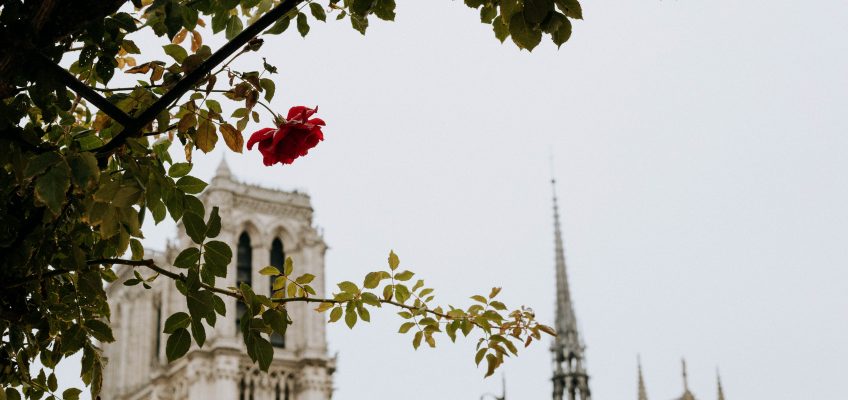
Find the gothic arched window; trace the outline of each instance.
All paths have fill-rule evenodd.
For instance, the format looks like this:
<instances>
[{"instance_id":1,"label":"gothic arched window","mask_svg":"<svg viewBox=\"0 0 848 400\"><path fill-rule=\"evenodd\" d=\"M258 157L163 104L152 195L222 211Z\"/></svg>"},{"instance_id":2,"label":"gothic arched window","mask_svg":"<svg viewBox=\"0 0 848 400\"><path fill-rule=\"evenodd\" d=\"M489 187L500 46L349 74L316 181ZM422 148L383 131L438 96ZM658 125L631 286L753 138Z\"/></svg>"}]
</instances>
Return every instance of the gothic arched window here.
<instances>
[{"instance_id":1,"label":"gothic arched window","mask_svg":"<svg viewBox=\"0 0 848 400\"><path fill-rule=\"evenodd\" d=\"M283 244L279 238L275 238L272 242L270 256L270 264L278 269L282 271L285 263L285 256ZM276 333L271 333L270 340L273 346L284 348L285 346L285 337ZM269 293L273 293L273 288L274 280L273 277L270 281L270 286Z\"/></svg>"},{"instance_id":2,"label":"gothic arched window","mask_svg":"<svg viewBox=\"0 0 848 400\"><path fill-rule=\"evenodd\" d=\"M237 273L236 278L238 287L241 283L245 283L248 285L252 285L252 251L251 240L247 232L243 232L239 238L237 248ZM237 302L236 311L236 324L239 325L241 316L246 312L246 306L241 302Z\"/></svg>"}]
</instances>

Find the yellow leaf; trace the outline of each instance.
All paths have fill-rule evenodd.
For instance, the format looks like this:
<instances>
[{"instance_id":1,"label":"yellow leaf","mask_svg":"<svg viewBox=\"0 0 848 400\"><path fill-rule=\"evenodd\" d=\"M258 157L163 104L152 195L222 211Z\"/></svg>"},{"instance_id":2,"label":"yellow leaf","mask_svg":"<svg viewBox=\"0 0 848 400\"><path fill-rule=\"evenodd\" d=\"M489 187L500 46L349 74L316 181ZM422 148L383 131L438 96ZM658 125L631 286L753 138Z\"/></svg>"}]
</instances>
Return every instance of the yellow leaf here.
<instances>
[{"instance_id":1,"label":"yellow leaf","mask_svg":"<svg viewBox=\"0 0 848 400\"><path fill-rule=\"evenodd\" d=\"M145 63L141 65L130 69L125 72L127 73L134 74L138 73L140 74L144 74L148 72L154 64L149 63Z\"/></svg>"},{"instance_id":2,"label":"yellow leaf","mask_svg":"<svg viewBox=\"0 0 848 400\"><path fill-rule=\"evenodd\" d=\"M205 153L207 153L213 150L218 139L215 126L207 119L203 119L199 125L195 137L195 146Z\"/></svg>"},{"instance_id":3,"label":"yellow leaf","mask_svg":"<svg viewBox=\"0 0 848 400\"><path fill-rule=\"evenodd\" d=\"M188 31L184 28L182 28L174 37L172 40L173 45L174 44L179 44L183 42L187 35Z\"/></svg>"},{"instance_id":4,"label":"yellow leaf","mask_svg":"<svg viewBox=\"0 0 848 400\"><path fill-rule=\"evenodd\" d=\"M191 48L192 52L196 53L198 51L202 44L202 38L201 34L197 31L191 31L192 35L191 42Z\"/></svg>"},{"instance_id":5,"label":"yellow leaf","mask_svg":"<svg viewBox=\"0 0 848 400\"><path fill-rule=\"evenodd\" d=\"M151 74L151 83L156 81L160 79L163 75L165 71L164 67L161 66L157 64L152 65L153 71Z\"/></svg>"},{"instance_id":6,"label":"yellow leaf","mask_svg":"<svg viewBox=\"0 0 848 400\"><path fill-rule=\"evenodd\" d=\"M194 113L189 112L184 115L179 121L177 126L178 132L184 133L188 131L192 127L197 126L197 119Z\"/></svg>"},{"instance_id":7,"label":"yellow leaf","mask_svg":"<svg viewBox=\"0 0 848 400\"><path fill-rule=\"evenodd\" d=\"M224 124L220 126L221 132L228 147L235 152L239 153L243 152L244 143L244 139L242 133L230 124Z\"/></svg>"}]
</instances>

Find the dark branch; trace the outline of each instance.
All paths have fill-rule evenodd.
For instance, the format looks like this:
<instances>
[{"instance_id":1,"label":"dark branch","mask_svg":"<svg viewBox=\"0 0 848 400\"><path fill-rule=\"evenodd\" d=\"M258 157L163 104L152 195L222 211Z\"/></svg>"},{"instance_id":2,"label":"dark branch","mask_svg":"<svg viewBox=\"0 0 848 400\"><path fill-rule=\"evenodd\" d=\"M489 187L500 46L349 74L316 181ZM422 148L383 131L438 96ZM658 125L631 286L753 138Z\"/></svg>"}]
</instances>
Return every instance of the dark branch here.
<instances>
[{"instance_id":1,"label":"dark branch","mask_svg":"<svg viewBox=\"0 0 848 400\"><path fill-rule=\"evenodd\" d=\"M46 66L51 69L56 76L61 79L64 84L73 91L87 100L110 117L125 127L135 125L134 119L121 110L87 85L81 82L69 72L60 66L54 63L44 56L39 55Z\"/></svg>"},{"instance_id":2,"label":"dark branch","mask_svg":"<svg viewBox=\"0 0 848 400\"><path fill-rule=\"evenodd\" d=\"M133 124L125 125L123 130L106 144L97 150L98 158L107 158L129 138L138 136L140 128L150 123L163 111L168 108L170 104L177 100L196 85L210 73L215 67L223 62L230 56L240 49L256 36L269 27L275 22L296 8L303 0L285 0L265 14L214 53L194 70L181 79L175 86L138 116Z\"/></svg>"}]
</instances>

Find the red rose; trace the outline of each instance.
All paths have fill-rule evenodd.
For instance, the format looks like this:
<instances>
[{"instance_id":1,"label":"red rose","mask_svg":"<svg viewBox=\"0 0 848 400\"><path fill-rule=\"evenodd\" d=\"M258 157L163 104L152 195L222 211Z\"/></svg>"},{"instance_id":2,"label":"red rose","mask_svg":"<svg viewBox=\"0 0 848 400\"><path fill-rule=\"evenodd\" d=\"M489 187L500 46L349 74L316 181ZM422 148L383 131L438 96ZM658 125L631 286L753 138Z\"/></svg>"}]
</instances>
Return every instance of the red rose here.
<instances>
[{"instance_id":1,"label":"red rose","mask_svg":"<svg viewBox=\"0 0 848 400\"><path fill-rule=\"evenodd\" d=\"M297 158L305 155L324 138L320 127L326 124L321 118L307 119L318 111L313 109L302 106L295 106L290 109L286 120L282 121L277 128L264 128L251 134L246 146L250 151L253 145L258 143L258 148L263 156L263 162L267 167L277 163L290 164Z\"/></svg>"}]
</instances>

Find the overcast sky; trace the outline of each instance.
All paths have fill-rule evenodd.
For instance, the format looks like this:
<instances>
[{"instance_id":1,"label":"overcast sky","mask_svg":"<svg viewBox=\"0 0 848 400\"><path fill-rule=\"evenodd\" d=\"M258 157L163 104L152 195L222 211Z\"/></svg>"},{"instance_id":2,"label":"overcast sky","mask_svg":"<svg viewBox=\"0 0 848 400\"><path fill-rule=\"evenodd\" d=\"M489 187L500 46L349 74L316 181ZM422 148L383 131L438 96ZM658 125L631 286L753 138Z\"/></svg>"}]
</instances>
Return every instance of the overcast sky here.
<instances>
[{"instance_id":1,"label":"overcast sky","mask_svg":"<svg viewBox=\"0 0 848 400\"><path fill-rule=\"evenodd\" d=\"M373 21L366 38L349 28L348 22L316 23L305 40L291 34L267 38L260 55L279 67L275 107L284 113L291 105L318 105L327 124L324 142L292 166L265 168L258 154L227 155L237 178L270 187L307 190L312 196L317 223L326 230L328 281L355 280L384 263L389 248L438 290L437 300L466 304L467 296L501 285L508 304L533 306L542 321L553 323L554 277L549 152L555 157L569 277L587 353L590 382L595 400L636 399L636 355L641 354L649 398L667 400L681 394L680 357L687 357L691 388L701 400L716 398L715 371L720 368L727 399L843 399L848 368L848 180L846 174L848 83L848 3L840 0L656 1L583 2L585 21L575 24L573 38L559 50L547 40L532 54L499 43L474 12L458 1L399 1L396 23ZM401 320L389 309L371 314L375 322L350 331L342 324L329 329L331 349L339 354L335 399L476 399L486 391L499 392L499 379L484 380L473 362L473 340L414 352L408 338L395 333ZM549 399L551 370L548 344L532 346L503 367L510 399ZM223 153L195 157L199 177L210 178ZM147 231L149 246L160 249L174 228L166 224Z\"/></svg>"}]
</instances>

